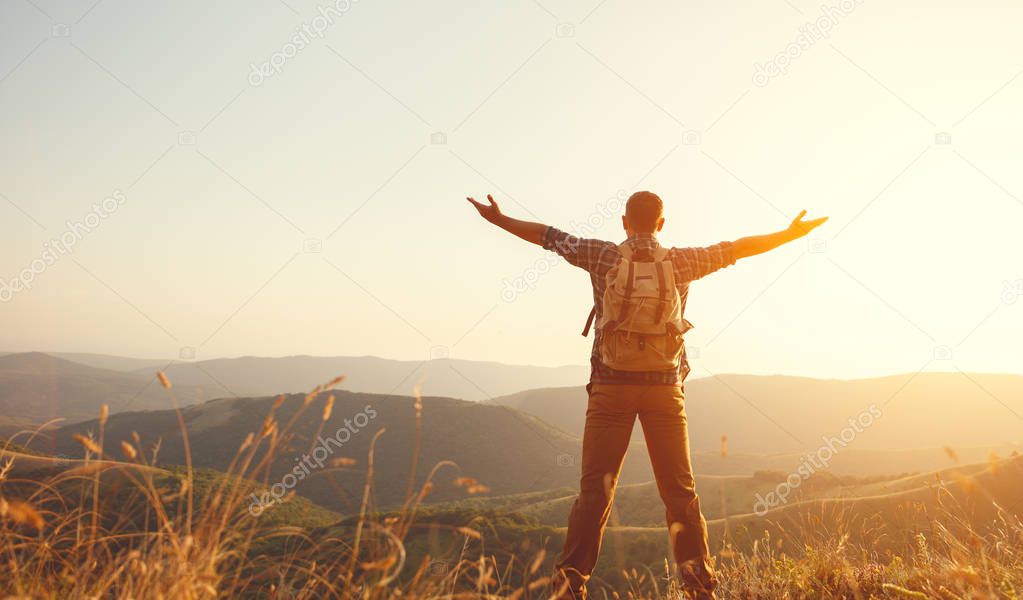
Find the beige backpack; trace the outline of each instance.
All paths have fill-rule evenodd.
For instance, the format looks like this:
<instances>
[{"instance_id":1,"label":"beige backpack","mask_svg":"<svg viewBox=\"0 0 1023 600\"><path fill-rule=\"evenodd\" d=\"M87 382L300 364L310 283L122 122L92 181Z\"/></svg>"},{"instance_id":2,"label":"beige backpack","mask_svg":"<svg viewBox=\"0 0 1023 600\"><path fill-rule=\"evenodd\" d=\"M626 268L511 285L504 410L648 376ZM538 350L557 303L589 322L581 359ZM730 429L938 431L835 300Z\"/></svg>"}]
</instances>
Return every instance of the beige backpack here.
<instances>
[{"instance_id":1,"label":"beige backpack","mask_svg":"<svg viewBox=\"0 0 1023 600\"><path fill-rule=\"evenodd\" d=\"M601 339L599 350L603 363L612 369L626 371L659 371L679 368L684 348L683 335L688 327L682 317L680 296L675 284L674 271L668 249L660 248L650 251L633 249L625 243L619 246L621 260L606 274L606 287L602 301L602 315L597 325ZM582 334L587 335L595 313L595 308Z\"/></svg>"}]
</instances>

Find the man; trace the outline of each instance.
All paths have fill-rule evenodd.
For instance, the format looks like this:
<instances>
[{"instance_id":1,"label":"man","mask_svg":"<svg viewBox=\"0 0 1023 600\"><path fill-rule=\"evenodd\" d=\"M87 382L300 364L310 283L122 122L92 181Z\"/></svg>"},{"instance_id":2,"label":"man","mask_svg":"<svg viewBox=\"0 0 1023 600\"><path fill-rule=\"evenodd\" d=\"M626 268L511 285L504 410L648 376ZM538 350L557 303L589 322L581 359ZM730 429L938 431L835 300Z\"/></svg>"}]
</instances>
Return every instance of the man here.
<instances>
[{"instance_id":1,"label":"man","mask_svg":"<svg viewBox=\"0 0 1023 600\"><path fill-rule=\"evenodd\" d=\"M682 384L689 370L681 335L692 326L683 317L689 283L742 259L771 250L805 235L828 219L804 220L805 210L782 231L699 248L662 248L656 237L664 226L663 203L656 194L643 190L629 197L622 223L628 239L621 245L599 240L578 238L550 226L517 220L503 214L490 194L487 205L467 198L485 220L523 239L558 253L570 263L590 272L595 306L585 330L596 320L595 340L591 357L591 377L584 433L580 493L570 513L565 547L556 566L555 591L565 598L586 599L586 583L595 567L617 480L637 415L641 422L659 493L664 503L673 552L684 587L697 600L712 600L717 581L710 562L705 521L700 510L691 464Z\"/></svg>"}]
</instances>

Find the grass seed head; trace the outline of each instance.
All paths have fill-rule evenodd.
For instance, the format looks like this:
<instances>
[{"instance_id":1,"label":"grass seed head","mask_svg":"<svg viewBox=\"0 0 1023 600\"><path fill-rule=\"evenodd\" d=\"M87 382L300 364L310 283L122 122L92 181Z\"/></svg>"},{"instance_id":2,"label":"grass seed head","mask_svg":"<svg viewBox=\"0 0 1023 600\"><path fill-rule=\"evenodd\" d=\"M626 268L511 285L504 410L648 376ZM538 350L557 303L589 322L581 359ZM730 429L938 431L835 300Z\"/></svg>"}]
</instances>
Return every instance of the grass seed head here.
<instances>
[{"instance_id":1,"label":"grass seed head","mask_svg":"<svg viewBox=\"0 0 1023 600\"><path fill-rule=\"evenodd\" d=\"M135 448L131 444L126 441L121 441L120 445L123 455L129 460L135 460L137 457L137 452Z\"/></svg>"},{"instance_id":2,"label":"grass seed head","mask_svg":"<svg viewBox=\"0 0 1023 600\"><path fill-rule=\"evenodd\" d=\"M477 539L477 540L482 539L482 534L478 531L474 529L467 527L459 527L455 530L462 535L470 538Z\"/></svg>"},{"instance_id":3,"label":"grass seed head","mask_svg":"<svg viewBox=\"0 0 1023 600\"><path fill-rule=\"evenodd\" d=\"M27 525L39 531L43 530L44 520L41 514L33 507L24 501L14 500L8 501L0 496L0 517L4 517L19 525Z\"/></svg>"},{"instance_id":4,"label":"grass seed head","mask_svg":"<svg viewBox=\"0 0 1023 600\"><path fill-rule=\"evenodd\" d=\"M91 438L81 434L73 434L72 438L81 444L85 449L94 454L98 455L102 455L102 449Z\"/></svg>"},{"instance_id":5,"label":"grass seed head","mask_svg":"<svg viewBox=\"0 0 1023 600\"><path fill-rule=\"evenodd\" d=\"M335 397L332 393L328 398L323 410L322 417L322 421L326 422L330 418L335 400Z\"/></svg>"}]
</instances>

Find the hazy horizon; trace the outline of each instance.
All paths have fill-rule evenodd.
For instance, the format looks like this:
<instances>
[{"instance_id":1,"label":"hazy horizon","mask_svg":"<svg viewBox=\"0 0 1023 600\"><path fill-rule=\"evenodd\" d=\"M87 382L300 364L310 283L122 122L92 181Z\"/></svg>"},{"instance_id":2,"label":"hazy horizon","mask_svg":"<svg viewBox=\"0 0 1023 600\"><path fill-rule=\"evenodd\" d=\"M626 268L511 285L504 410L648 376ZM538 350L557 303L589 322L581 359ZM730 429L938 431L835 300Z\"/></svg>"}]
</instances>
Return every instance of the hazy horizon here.
<instances>
[{"instance_id":1,"label":"hazy horizon","mask_svg":"<svg viewBox=\"0 0 1023 600\"><path fill-rule=\"evenodd\" d=\"M35 349L18 351L0 350L0 357L8 355L38 353L54 356L90 355L94 356L143 361L152 361L182 364L196 362L222 360L306 358L328 359L333 358L361 359L365 358L399 362L424 362L416 360L366 354L360 355L321 355L307 354L271 355L240 355L209 357L198 359L183 359L179 357L122 355L102 353ZM728 371L715 373L691 374L689 380L728 376L776 377L847 381L878 379L908 375L919 373L960 375L964 372L951 367L949 370L931 369L923 371L902 371L882 372L851 377L839 377L815 376L797 373L775 372L750 372ZM587 363L547 365L452 357L426 358L426 360L462 360L472 362L489 363L503 366L545 369L560 369L575 368L588 370L591 366ZM1023 372L972 370L968 374L1001 375L1023 377ZM579 386L583 386L586 381L580 380Z\"/></svg>"}]
</instances>

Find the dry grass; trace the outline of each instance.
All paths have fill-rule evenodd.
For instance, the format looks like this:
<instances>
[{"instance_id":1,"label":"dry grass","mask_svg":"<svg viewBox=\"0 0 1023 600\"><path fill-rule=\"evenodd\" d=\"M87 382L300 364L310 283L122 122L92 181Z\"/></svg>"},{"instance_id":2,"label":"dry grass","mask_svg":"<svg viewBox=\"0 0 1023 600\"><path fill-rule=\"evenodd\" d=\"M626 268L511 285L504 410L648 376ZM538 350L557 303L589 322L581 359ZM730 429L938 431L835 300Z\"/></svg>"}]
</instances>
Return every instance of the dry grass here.
<instances>
[{"instance_id":1,"label":"dry grass","mask_svg":"<svg viewBox=\"0 0 1023 600\"><path fill-rule=\"evenodd\" d=\"M898 555L888 554L883 558L849 543L849 535L828 522L829 527L808 526L796 532L806 540L798 556L782 553L769 534L758 540L751 552L739 553L724 549L720 555L721 596L727 598L835 598L865 600L880 598L988 599L1019 598L1023 591L1023 522L1001 510L999 522L990 535L981 538L973 524L956 518L951 510L944 512L944 519L932 521L932 538L917 533L915 546Z\"/></svg>"},{"instance_id":2,"label":"dry grass","mask_svg":"<svg viewBox=\"0 0 1023 600\"><path fill-rule=\"evenodd\" d=\"M143 448L142 439L104 440L105 410L100 415L98 435L79 439L85 460L44 478L13 477L12 459L0 464L0 598L308 598L371 599L396 598L549 598L550 555L543 553L502 560L481 550L484 534L472 525L450 528L466 542L456 559L438 571L428 556L417 564L407 564L406 542L431 483L415 489L413 472L403 509L380 518L370 510L373 485L373 449L366 458L369 469L355 526L313 535L303 528L274 525L247 512L248 497L258 482L267 483L274 458L294 438L292 429L302 411L312 408L329 419L334 381L307 395L301 409L283 424L277 420L275 403L259 430L249 433L226 473L200 494L190 462L180 476L155 467L160 447ZM1023 524L1005 511L998 511L998 523L984 536L951 506L941 520L904 555L883 560L851 544L838 523L808 523L799 532L802 548L797 557L783 552L768 533L746 553L726 546L717 556L722 598L937 598L944 599L1019 598L1023 589ZM632 569L622 573L618 590L594 589L595 598L685 598L666 563L662 573ZM481 485L467 478L458 482L469 494ZM116 448L124 460L107 457L108 447ZM350 459L339 459L332 468L350 467Z\"/></svg>"}]
</instances>

